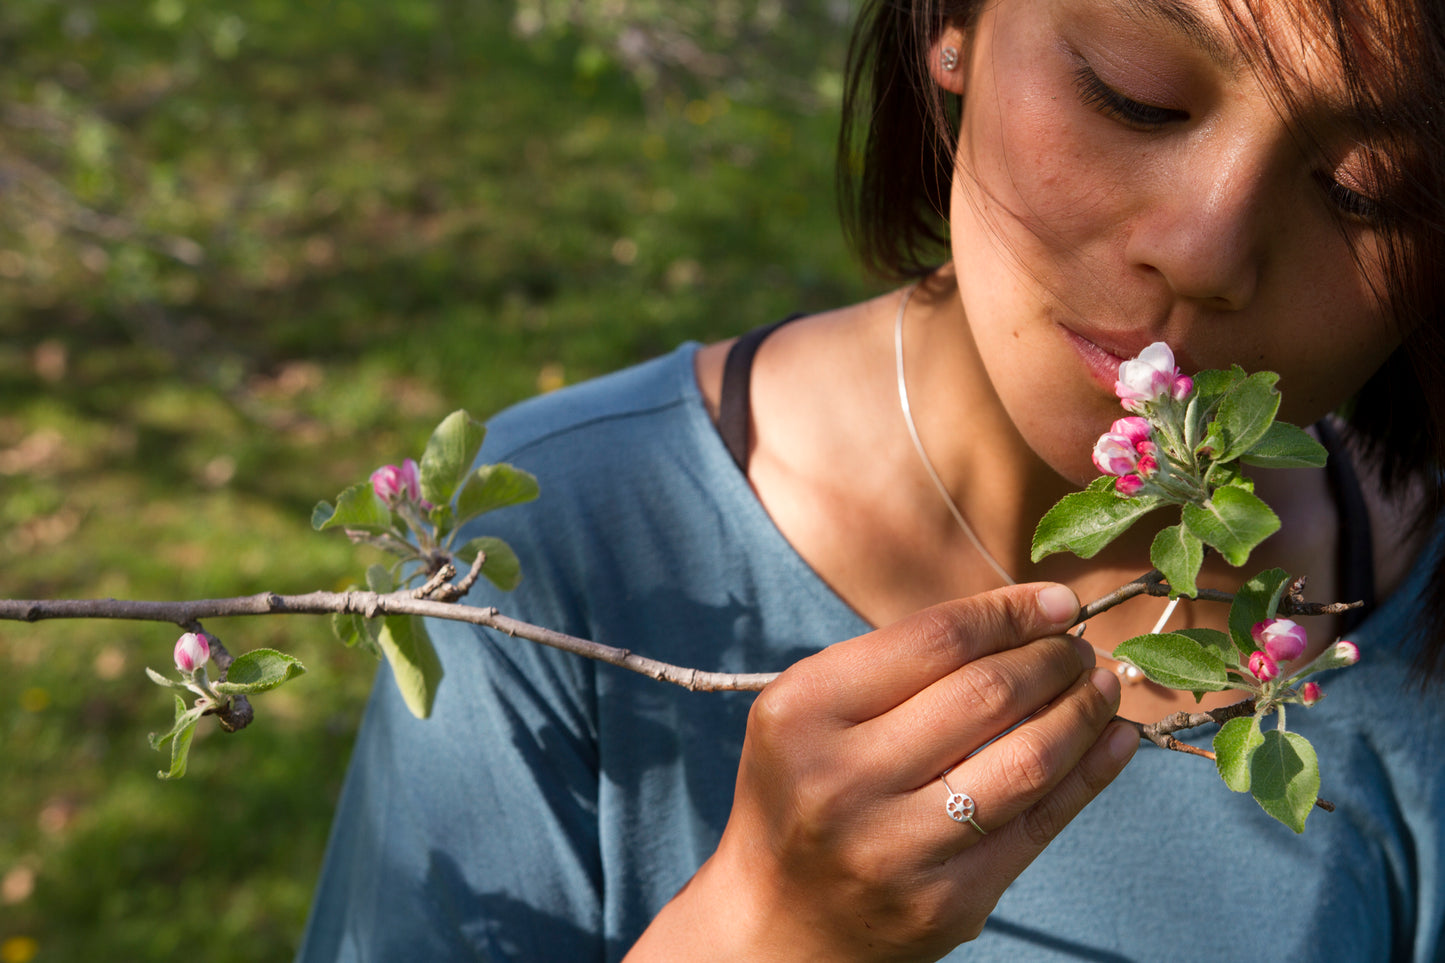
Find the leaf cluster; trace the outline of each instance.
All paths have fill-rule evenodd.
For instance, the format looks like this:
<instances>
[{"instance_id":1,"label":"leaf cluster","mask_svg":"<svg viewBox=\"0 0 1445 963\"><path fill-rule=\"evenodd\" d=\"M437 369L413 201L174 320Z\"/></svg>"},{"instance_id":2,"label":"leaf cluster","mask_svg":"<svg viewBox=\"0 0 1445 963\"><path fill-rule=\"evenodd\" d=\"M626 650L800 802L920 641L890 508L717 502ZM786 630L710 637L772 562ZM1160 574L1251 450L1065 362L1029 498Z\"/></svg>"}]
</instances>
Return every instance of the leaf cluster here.
<instances>
[{"instance_id":1,"label":"leaf cluster","mask_svg":"<svg viewBox=\"0 0 1445 963\"><path fill-rule=\"evenodd\" d=\"M480 573L504 592L514 589L521 579L520 562L507 542L491 536L474 537L459 546L455 543L464 525L486 512L531 501L540 493L535 476L506 463L476 465L487 428L462 409L448 415L432 433L419 464L420 502L400 500L390 505L378 495L370 481L351 486L339 495L334 505L323 500L313 509L312 524L317 531L341 529L356 542L372 544L399 557L391 568L374 564L367 572L367 588L379 594L392 593L433 574L454 561L477 566ZM444 671L421 618L405 615L385 615L378 619L354 613L339 613L332 618L333 631L347 646L361 645L387 660L406 705L419 719L428 717Z\"/></svg>"},{"instance_id":2,"label":"leaf cluster","mask_svg":"<svg viewBox=\"0 0 1445 963\"><path fill-rule=\"evenodd\" d=\"M1151 407L1148 416L1160 441L1161 468L1137 496L1119 496L1110 477L1098 478L1083 491L1067 495L1043 516L1034 534L1031 555L1034 562L1062 550L1090 559L1153 510L1177 505L1180 521L1159 531L1151 547L1151 563L1166 577L1172 597L1197 595L1197 579L1208 545L1233 566L1244 566L1254 548L1281 527L1278 517L1256 494L1241 465L1275 468L1323 466L1327 451L1298 426L1275 420L1280 404L1276 373L1247 374L1236 365L1227 371L1199 371L1191 394L1182 402L1167 400Z\"/></svg>"}]
</instances>

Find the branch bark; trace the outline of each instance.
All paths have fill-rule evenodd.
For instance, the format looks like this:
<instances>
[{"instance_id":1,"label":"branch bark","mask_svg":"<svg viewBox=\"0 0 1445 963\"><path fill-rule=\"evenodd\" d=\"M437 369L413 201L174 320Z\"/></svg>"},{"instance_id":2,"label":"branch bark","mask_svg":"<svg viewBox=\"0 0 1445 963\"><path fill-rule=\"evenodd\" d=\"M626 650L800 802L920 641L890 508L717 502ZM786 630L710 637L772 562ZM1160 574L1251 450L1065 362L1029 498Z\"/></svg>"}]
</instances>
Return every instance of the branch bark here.
<instances>
[{"instance_id":1,"label":"branch bark","mask_svg":"<svg viewBox=\"0 0 1445 963\"><path fill-rule=\"evenodd\" d=\"M434 579L419 590L379 594L371 591L319 592L287 596L269 593L234 598L169 602L104 599L76 600L0 600L0 620L29 621L75 618L136 620L171 623L198 631L200 619L238 616L353 613L370 618L391 614L409 614L471 623L606 663L696 691L759 691L777 677L778 673L720 673L672 665L619 648L561 633L502 615L495 607L478 608L450 601L475 583L485 556L479 553L466 577L458 585ZM1076 625L1137 595L1168 596L1168 587L1158 570L1152 570L1107 595L1082 607ZM1364 603L1304 603L1299 597L1299 586L1281 598L1280 614L1336 614ZM1201 600L1232 602L1232 594L1200 589ZM1209 755L1174 739L1176 750Z\"/></svg>"},{"instance_id":2,"label":"branch bark","mask_svg":"<svg viewBox=\"0 0 1445 963\"><path fill-rule=\"evenodd\" d=\"M29 622L53 619L116 619L171 623L189 629L204 619L240 616L353 613L370 618L390 614L405 614L445 619L479 625L606 663L696 691L759 691L779 673L722 673L682 667L641 656L627 650L564 634L504 616L494 607L480 608L454 603L415 598L410 590L406 590L382 595L371 591L333 592L322 591L290 596L268 593L233 598L169 602L104 599L78 600L0 600L0 619Z\"/></svg>"}]
</instances>

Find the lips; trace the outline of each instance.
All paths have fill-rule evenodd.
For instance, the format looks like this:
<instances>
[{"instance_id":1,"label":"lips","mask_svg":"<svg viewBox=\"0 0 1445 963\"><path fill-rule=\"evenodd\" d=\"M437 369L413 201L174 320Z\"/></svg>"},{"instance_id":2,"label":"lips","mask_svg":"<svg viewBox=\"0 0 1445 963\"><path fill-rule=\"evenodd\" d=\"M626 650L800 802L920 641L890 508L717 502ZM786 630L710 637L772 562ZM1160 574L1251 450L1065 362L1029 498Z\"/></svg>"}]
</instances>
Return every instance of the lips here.
<instances>
[{"instance_id":1,"label":"lips","mask_svg":"<svg viewBox=\"0 0 1445 963\"><path fill-rule=\"evenodd\" d=\"M1150 344L1161 339L1157 335L1143 334L1133 338L1082 332L1060 324L1065 339L1080 357L1092 378L1112 395L1118 376L1119 365L1136 356ZM1188 372L1194 370L1192 365L1175 349L1176 361L1182 371Z\"/></svg>"},{"instance_id":2,"label":"lips","mask_svg":"<svg viewBox=\"0 0 1445 963\"><path fill-rule=\"evenodd\" d=\"M1107 391L1112 394L1117 379L1119 366L1131 356L1122 356L1108 349L1068 328L1060 326L1065 338L1084 363L1086 369L1094 380Z\"/></svg>"}]
</instances>

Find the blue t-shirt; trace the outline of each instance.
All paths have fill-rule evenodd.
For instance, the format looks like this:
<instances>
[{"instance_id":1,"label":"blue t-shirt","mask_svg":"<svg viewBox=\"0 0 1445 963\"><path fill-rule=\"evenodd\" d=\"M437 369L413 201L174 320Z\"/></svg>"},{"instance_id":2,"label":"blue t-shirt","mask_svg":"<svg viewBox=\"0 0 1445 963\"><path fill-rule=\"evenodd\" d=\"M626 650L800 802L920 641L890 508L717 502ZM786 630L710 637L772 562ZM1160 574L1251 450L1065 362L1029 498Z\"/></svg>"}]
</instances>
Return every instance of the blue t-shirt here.
<instances>
[{"instance_id":1,"label":"blue t-shirt","mask_svg":"<svg viewBox=\"0 0 1445 963\"><path fill-rule=\"evenodd\" d=\"M651 919L714 850L728 816L751 693L697 693L460 622L429 625L446 671L430 720L412 718L383 666L359 734L299 960L619 960ZM1248 796L1229 793L1206 760L1143 746L1130 765L1008 889L978 940L956 949L949 960L1445 960L1445 773L1434 741L1445 734L1439 695L1419 692L1399 643L1422 571L1352 635L1364 655L1360 665L1321 680L1329 697L1318 709L1291 712L1290 725L1315 743L1324 769L1321 794L1339 806L1335 813L1313 812L1301 837L1264 814ZM482 460L511 462L538 475L543 493L535 503L482 516L475 533L503 536L523 561L524 581L509 595L481 583L468 600L519 618L683 666L731 672L771 671L871 628L824 584L778 532L721 443L694 382L692 344L665 357L516 407L493 420Z\"/></svg>"}]
</instances>

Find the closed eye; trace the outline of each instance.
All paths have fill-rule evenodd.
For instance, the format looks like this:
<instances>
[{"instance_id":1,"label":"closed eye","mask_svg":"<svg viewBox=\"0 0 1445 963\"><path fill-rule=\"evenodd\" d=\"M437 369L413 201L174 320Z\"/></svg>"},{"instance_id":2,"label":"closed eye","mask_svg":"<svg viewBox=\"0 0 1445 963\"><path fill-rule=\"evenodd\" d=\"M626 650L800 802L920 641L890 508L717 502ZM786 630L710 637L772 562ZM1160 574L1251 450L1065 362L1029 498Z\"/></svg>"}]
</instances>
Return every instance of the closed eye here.
<instances>
[{"instance_id":1,"label":"closed eye","mask_svg":"<svg viewBox=\"0 0 1445 963\"><path fill-rule=\"evenodd\" d=\"M1375 226L1385 219L1384 204L1347 187L1328 175L1320 174L1319 180L1332 205L1347 219Z\"/></svg>"},{"instance_id":2,"label":"closed eye","mask_svg":"<svg viewBox=\"0 0 1445 963\"><path fill-rule=\"evenodd\" d=\"M1187 119L1189 115L1185 111L1143 103L1126 96L1107 84L1086 64L1081 64L1075 72L1075 85L1082 103L1087 106L1128 126L1139 128L1155 128L1171 122Z\"/></svg>"}]
</instances>

